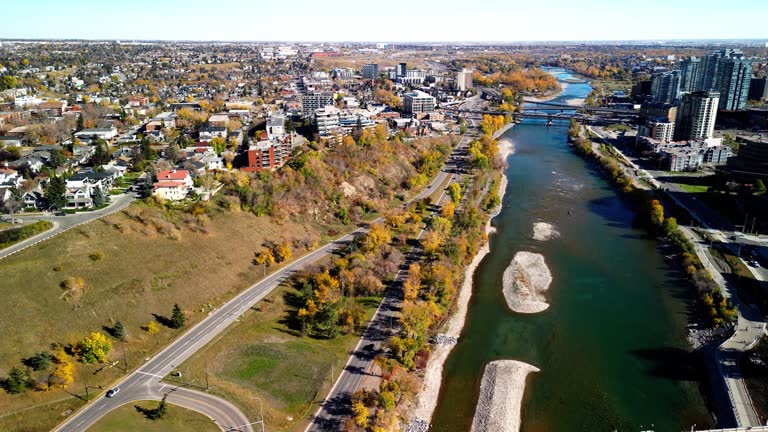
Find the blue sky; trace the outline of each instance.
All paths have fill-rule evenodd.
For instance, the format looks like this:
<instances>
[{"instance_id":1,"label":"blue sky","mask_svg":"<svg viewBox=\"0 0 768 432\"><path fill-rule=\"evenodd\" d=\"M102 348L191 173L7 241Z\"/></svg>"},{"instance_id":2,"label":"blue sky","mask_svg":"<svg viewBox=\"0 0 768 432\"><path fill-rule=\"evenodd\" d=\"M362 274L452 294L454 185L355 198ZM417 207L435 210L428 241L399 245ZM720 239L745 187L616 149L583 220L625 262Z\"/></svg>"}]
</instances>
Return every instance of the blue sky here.
<instances>
[{"instance_id":1,"label":"blue sky","mask_svg":"<svg viewBox=\"0 0 768 432\"><path fill-rule=\"evenodd\" d=\"M0 30L0 38L158 39L166 40L351 41L514 41L548 40L629 40L768 38L768 0L569 0L526 1L512 0L158 0L2 0L3 20Z\"/></svg>"}]
</instances>

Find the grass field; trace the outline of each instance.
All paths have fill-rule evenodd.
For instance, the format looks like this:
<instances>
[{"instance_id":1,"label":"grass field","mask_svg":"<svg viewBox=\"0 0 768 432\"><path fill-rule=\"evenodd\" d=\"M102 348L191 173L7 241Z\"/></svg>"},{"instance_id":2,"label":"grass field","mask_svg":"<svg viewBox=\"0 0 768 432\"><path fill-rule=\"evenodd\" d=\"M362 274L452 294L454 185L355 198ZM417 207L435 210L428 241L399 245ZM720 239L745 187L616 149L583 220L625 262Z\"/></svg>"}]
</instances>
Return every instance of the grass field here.
<instances>
[{"instance_id":1,"label":"grass field","mask_svg":"<svg viewBox=\"0 0 768 432\"><path fill-rule=\"evenodd\" d=\"M701 193L706 192L709 190L709 186L693 184L679 183L677 185L687 192L690 193Z\"/></svg>"},{"instance_id":2,"label":"grass field","mask_svg":"<svg viewBox=\"0 0 768 432\"><path fill-rule=\"evenodd\" d=\"M157 334L150 335L141 328L154 319L153 314L168 316L174 303L179 303L186 313L189 326L206 316L210 305L216 307L263 276L263 268L252 265L251 260L264 241L314 237L322 243L329 227L288 222L278 224L270 220L239 212L213 216L203 229L193 229L180 222L175 227L136 222L142 215L151 220L140 207L132 206L129 210L139 215L131 218L121 213L79 227L3 260L0 266L0 295L11 307L5 308L0 318L0 376L5 377L12 366L20 366L21 359L50 348L51 344L71 344L93 331L103 331L120 319L127 330L125 349L129 368L135 367L178 335L180 331L162 327ZM0 431L18 431L17 422L6 414L34 406L41 406L26 412L38 422L47 426L25 430L47 430L62 419L60 415L69 408L47 409L44 404L70 396L68 403L77 403L68 393L61 391L40 392L28 391L22 395L11 395L0 391ZM75 381L67 390L74 394L83 395L83 375L87 372L89 385L105 387L125 373L118 368L106 368L94 374L97 368L76 364ZM68 293L60 286L70 276L84 278L85 289ZM118 360L123 368L122 344L115 340L110 360ZM303 250L294 250L294 257L303 254Z\"/></svg>"},{"instance_id":3,"label":"grass field","mask_svg":"<svg viewBox=\"0 0 768 432\"><path fill-rule=\"evenodd\" d=\"M89 432L132 432L136 431L149 432L185 432L189 431L200 432L215 432L220 430L210 419L202 414L176 406L168 404L168 412L165 417L159 420L150 420L137 410L136 406L146 409L156 408L158 401L141 401L124 405L114 410L87 430Z\"/></svg>"},{"instance_id":4,"label":"grass field","mask_svg":"<svg viewBox=\"0 0 768 432\"><path fill-rule=\"evenodd\" d=\"M201 387L205 385L206 371L211 392L222 396L236 404L250 418L257 418L260 409L256 396L262 400L266 424L270 430L300 431L307 425L306 417L317 409L317 401L322 400L330 389L332 367L336 378L361 335L357 334L344 335L332 340L301 337L284 322L288 311L286 300L294 291L291 287L282 287L274 292L218 338L179 367L184 382ZM370 317L378 306L381 298L358 298ZM178 383L177 378L169 378L169 382Z\"/></svg>"}]
</instances>

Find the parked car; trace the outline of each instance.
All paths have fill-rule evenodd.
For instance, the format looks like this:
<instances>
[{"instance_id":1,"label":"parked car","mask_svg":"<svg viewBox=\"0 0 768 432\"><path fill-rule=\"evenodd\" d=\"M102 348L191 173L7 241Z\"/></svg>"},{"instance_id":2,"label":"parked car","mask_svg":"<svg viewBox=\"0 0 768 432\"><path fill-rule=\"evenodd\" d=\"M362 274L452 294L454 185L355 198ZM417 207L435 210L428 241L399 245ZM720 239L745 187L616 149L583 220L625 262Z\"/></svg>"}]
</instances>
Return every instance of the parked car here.
<instances>
[{"instance_id":1,"label":"parked car","mask_svg":"<svg viewBox=\"0 0 768 432\"><path fill-rule=\"evenodd\" d=\"M116 388L111 389L106 393L106 397L109 398L113 398L118 392L119 394L120 388L118 387L114 387Z\"/></svg>"}]
</instances>

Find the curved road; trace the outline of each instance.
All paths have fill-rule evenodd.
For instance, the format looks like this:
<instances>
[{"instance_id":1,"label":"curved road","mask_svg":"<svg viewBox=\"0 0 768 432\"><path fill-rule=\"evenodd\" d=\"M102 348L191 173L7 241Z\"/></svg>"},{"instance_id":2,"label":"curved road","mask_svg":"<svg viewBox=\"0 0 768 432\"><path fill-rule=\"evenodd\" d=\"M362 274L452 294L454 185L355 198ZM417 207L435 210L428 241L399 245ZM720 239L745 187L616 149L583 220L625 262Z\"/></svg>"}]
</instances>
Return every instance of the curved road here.
<instances>
[{"instance_id":1,"label":"curved road","mask_svg":"<svg viewBox=\"0 0 768 432\"><path fill-rule=\"evenodd\" d=\"M314 262L354 239L356 235L366 232L368 228L362 227L299 258L253 285L219 308L211 312L206 318L190 329L116 385L122 390L115 398L98 398L70 417L53 431L57 432L82 432L110 411L128 401L151 399L160 400L162 396L160 380L166 376L198 350L202 348L265 296L299 269ZM209 407L205 415L217 415L211 401L215 399L219 401L215 406L229 403L221 399L204 393L185 390L184 397L199 407ZM438 174L430 185L409 201L416 201L428 196L451 174L443 170ZM228 417L211 417L223 430L253 431L250 426L245 426L241 429L224 429L235 425L229 424L234 414L230 413ZM241 411L229 404L236 411L239 418L235 423L242 425L249 422ZM459 148L464 143L465 139L459 144ZM379 217L375 222L383 220Z\"/></svg>"},{"instance_id":2,"label":"curved road","mask_svg":"<svg viewBox=\"0 0 768 432\"><path fill-rule=\"evenodd\" d=\"M130 205L136 198L135 193L126 193L120 195L112 196L110 205L102 209L59 216L55 216L51 214L23 215L24 214L14 215L14 218L19 218L26 222L34 222L44 220L52 222L54 226L49 230L1 250L0 251L0 260L4 258L55 236L76 226L81 225L122 210Z\"/></svg>"},{"instance_id":3,"label":"curved road","mask_svg":"<svg viewBox=\"0 0 768 432\"><path fill-rule=\"evenodd\" d=\"M232 432L239 431L244 432L253 430L239 409L232 404L219 397L186 388L148 382L141 390L133 392L130 398L125 398L122 391L113 399L106 399L108 411L133 402L148 400L160 401L163 396L167 395L166 401L170 404L198 412L208 417L224 431Z\"/></svg>"}]
</instances>

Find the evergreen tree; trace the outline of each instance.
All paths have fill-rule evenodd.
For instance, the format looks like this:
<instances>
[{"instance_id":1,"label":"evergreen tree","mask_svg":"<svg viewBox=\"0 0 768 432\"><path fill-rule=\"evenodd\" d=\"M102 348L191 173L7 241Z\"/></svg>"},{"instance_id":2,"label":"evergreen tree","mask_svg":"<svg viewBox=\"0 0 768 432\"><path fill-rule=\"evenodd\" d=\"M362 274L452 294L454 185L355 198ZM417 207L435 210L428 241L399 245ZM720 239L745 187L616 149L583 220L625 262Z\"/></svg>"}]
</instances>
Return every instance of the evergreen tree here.
<instances>
[{"instance_id":1,"label":"evergreen tree","mask_svg":"<svg viewBox=\"0 0 768 432\"><path fill-rule=\"evenodd\" d=\"M171 318L169 323L171 328L177 329L183 327L185 323L185 316L178 304L175 304L173 310Z\"/></svg>"},{"instance_id":2,"label":"evergreen tree","mask_svg":"<svg viewBox=\"0 0 768 432\"><path fill-rule=\"evenodd\" d=\"M84 128L84 119L82 113L78 116L76 127L76 129L78 132L83 130Z\"/></svg>"},{"instance_id":3,"label":"evergreen tree","mask_svg":"<svg viewBox=\"0 0 768 432\"><path fill-rule=\"evenodd\" d=\"M66 206L66 186L63 178L54 176L50 180L48 185L45 190L45 197L51 208L55 210L58 210Z\"/></svg>"},{"instance_id":4,"label":"evergreen tree","mask_svg":"<svg viewBox=\"0 0 768 432\"><path fill-rule=\"evenodd\" d=\"M167 413L167 405L166 401L167 395L166 393L156 408L150 410L146 410L145 414L148 419L154 420L158 420L163 418Z\"/></svg>"},{"instance_id":5,"label":"evergreen tree","mask_svg":"<svg viewBox=\"0 0 768 432\"><path fill-rule=\"evenodd\" d=\"M13 394L18 394L23 392L27 389L28 385L29 376L27 371L18 367L14 367L10 370L8 378L5 381L4 386L7 392Z\"/></svg>"},{"instance_id":6,"label":"evergreen tree","mask_svg":"<svg viewBox=\"0 0 768 432\"><path fill-rule=\"evenodd\" d=\"M118 320L113 328L113 336L116 338L121 339L125 337L126 331L125 333L125 328L122 322Z\"/></svg>"},{"instance_id":7,"label":"evergreen tree","mask_svg":"<svg viewBox=\"0 0 768 432\"><path fill-rule=\"evenodd\" d=\"M102 191L101 187L96 187L93 192L92 199L93 199L93 203L95 207L100 207L106 204L107 200L107 198L103 191Z\"/></svg>"}]
</instances>

